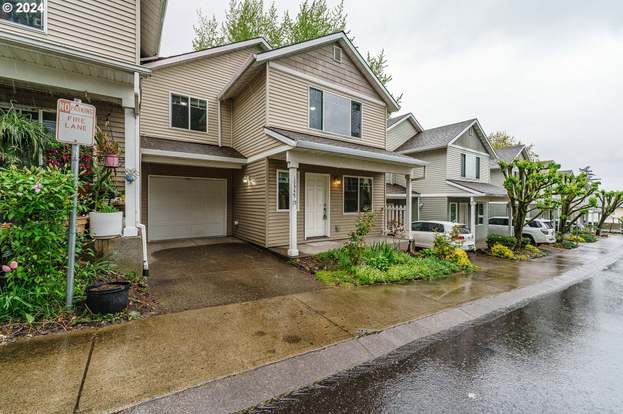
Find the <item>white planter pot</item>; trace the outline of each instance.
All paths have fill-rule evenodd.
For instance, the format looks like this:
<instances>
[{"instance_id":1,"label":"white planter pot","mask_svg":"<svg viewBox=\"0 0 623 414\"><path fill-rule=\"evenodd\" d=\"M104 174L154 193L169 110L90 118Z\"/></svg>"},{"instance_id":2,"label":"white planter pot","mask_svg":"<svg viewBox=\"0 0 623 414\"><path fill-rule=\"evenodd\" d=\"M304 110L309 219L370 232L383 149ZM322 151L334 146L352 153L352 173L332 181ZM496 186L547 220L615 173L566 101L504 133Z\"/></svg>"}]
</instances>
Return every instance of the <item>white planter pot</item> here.
<instances>
[{"instance_id":1,"label":"white planter pot","mask_svg":"<svg viewBox=\"0 0 623 414\"><path fill-rule=\"evenodd\" d=\"M89 213L90 231L91 236L96 239L106 239L121 236L122 230L123 212L108 213L92 212Z\"/></svg>"}]
</instances>

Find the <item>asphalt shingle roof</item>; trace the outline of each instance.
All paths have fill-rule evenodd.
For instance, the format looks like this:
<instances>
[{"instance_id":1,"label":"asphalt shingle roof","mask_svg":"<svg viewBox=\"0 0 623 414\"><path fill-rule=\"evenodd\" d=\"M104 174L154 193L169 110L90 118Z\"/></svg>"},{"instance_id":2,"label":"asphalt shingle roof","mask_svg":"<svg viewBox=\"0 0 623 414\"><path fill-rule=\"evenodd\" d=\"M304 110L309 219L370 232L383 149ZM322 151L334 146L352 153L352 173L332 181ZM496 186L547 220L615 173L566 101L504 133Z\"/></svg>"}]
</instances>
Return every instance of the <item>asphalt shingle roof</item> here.
<instances>
[{"instance_id":1,"label":"asphalt shingle roof","mask_svg":"<svg viewBox=\"0 0 623 414\"><path fill-rule=\"evenodd\" d=\"M452 183L459 185L486 195L495 196L506 196L507 192L505 188L486 183L475 182L458 180L446 180Z\"/></svg>"},{"instance_id":2,"label":"asphalt shingle roof","mask_svg":"<svg viewBox=\"0 0 623 414\"><path fill-rule=\"evenodd\" d=\"M424 151L446 147L451 141L455 138L471 124L476 120L474 119L465 120L465 121L425 130L415 135L398 148L396 150L397 152L408 151Z\"/></svg>"},{"instance_id":3,"label":"asphalt shingle roof","mask_svg":"<svg viewBox=\"0 0 623 414\"><path fill-rule=\"evenodd\" d=\"M185 153L208 155L232 158L237 158L244 160L244 156L232 147L212 145L208 144L188 142L170 140L145 136L141 136L141 148L167 151Z\"/></svg>"},{"instance_id":4,"label":"asphalt shingle roof","mask_svg":"<svg viewBox=\"0 0 623 414\"><path fill-rule=\"evenodd\" d=\"M418 162L415 158L379 148L343 141L318 136L309 134L286 130L285 129L270 127L269 129L288 138L298 142L310 142L358 150L378 154L388 155L396 158L397 159L403 159L409 163Z\"/></svg>"},{"instance_id":5,"label":"asphalt shingle roof","mask_svg":"<svg viewBox=\"0 0 623 414\"><path fill-rule=\"evenodd\" d=\"M406 114L405 114L388 119L387 124L387 126L388 128L399 122L412 114L408 113Z\"/></svg>"},{"instance_id":6,"label":"asphalt shingle roof","mask_svg":"<svg viewBox=\"0 0 623 414\"><path fill-rule=\"evenodd\" d=\"M498 160L503 160L501 161L509 162L513 161L517 157L518 157L521 152L525 147L524 145L517 145L513 146L510 146L496 149L495 151L499 159L490 159L490 167L494 169L499 168Z\"/></svg>"}]
</instances>

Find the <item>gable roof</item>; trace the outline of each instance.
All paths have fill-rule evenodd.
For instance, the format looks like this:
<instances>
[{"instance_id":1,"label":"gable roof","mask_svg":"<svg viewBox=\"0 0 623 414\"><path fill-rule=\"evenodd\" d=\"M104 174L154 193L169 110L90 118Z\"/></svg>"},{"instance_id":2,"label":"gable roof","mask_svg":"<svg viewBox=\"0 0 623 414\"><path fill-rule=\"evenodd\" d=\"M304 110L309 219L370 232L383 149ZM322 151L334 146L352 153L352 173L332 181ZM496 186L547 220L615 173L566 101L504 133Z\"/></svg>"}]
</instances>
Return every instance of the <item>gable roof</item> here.
<instances>
[{"instance_id":1,"label":"gable roof","mask_svg":"<svg viewBox=\"0 0 623 414\"><path fill-rule=\"evenodd\" d=\"M152 69L158 69L170 66L189 62L194 60L216 55L233 52L238 50L256 46L266 50L272 49L270 45L262 36L244 41L236 42L192 52L188 52L167 57L157 57L148 61L144 60L143 66Z\"/></svg>"},{"instance_id":2,"label":"gable roof","mask_svg":"<svg viewBox=\"0 0 623 414\"><path fill-rule=\"evenodd\" d=\"M406 154L444 148L452 144L466 132L470 127L475 127L482 143L494 159L496 154L477 118L471 119L451 124L425 130L415 135L395 150L396 152Z\"/></svg>"},{"instance_id":3,"label":"gable roof","mask_svg":"<svg viewBox=\"0 0 623 414\"><path fill-rule=\"evenodd\" d=\"M499 168L498 160L501 160L505 162L511 162L519 156L523 151L527 149L526 145L521 144L519 145L509 146L496 149L497 159L490 159L490 166L493 170Z\"/></svg>"},{"instance_id":4,"label":"gable roof","mask_svg":"<svg viewBox=\"0 0 623 414\"><path fill-rule=\"evenodd\" d=\"M366 79L386 104L389 112L394 112L399 109L399 105L374 74L364 59L349 39L346 34L342 31L317 38L271 50L267 50L252 56L241 72L224 88L220 95L220 99L226 99L235 95L238 89L238 84L240 80L244 81L253 75L258 71L257 67L273 60L301 53L319 47L336 42L338 42L344 51L350 58ZM247 74L252 71L252 75Z\"/></svg>"},{"instance_id":5,"label":"gable roof","mask_svg":"<svg viewBox=\"0 0 623 414\"><path fill-rule=\"evenodd\" d=\"M388 119L387 124L387 131L391 130L399 125L403 122L407 120L411 123L416 130L420 132L424 131L424 129L419 122L411 112L405 114Z\"/></svg>"}]
</instances>

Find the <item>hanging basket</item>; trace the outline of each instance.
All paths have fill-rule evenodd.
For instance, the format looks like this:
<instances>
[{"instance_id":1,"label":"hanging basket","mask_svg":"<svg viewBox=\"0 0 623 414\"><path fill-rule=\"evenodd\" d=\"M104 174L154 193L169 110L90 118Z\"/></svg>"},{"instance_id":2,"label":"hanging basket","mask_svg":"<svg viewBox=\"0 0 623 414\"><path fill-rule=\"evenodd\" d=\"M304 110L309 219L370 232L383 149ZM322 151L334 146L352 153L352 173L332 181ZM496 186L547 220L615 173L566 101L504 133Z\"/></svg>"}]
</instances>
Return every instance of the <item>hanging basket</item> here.
<instances>
[{"instance_id":1,"label":"hanging basket","mask_svg":"<svg viewBox=\"0 0 623 414\"><path fill-rule=\"evenodd\" d=\"M106 154L104 157L104 166L108 168L115 168L119 167L119 155L117 154Z\"/></svg>"}]
</instances>

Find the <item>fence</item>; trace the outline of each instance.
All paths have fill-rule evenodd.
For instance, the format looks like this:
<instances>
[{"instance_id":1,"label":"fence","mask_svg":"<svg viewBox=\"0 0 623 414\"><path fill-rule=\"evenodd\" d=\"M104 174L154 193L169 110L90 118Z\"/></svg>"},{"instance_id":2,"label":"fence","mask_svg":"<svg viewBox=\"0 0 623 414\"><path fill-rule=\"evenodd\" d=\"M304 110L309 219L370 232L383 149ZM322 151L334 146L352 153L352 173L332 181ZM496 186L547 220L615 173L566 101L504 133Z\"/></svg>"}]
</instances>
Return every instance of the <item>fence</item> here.
<instances>
[{"instance_id":1,"label":"fence","mask_svg":"<svg viewBox=\"0 0 623 414\"><path fill-rule=\"evenodd\" d=\"M402 205L386 204L386 227L389 233L392 234L392 229L398 226L402 226L404 229L406 210L406 206Z\"/></svg>"}]
</instances>

